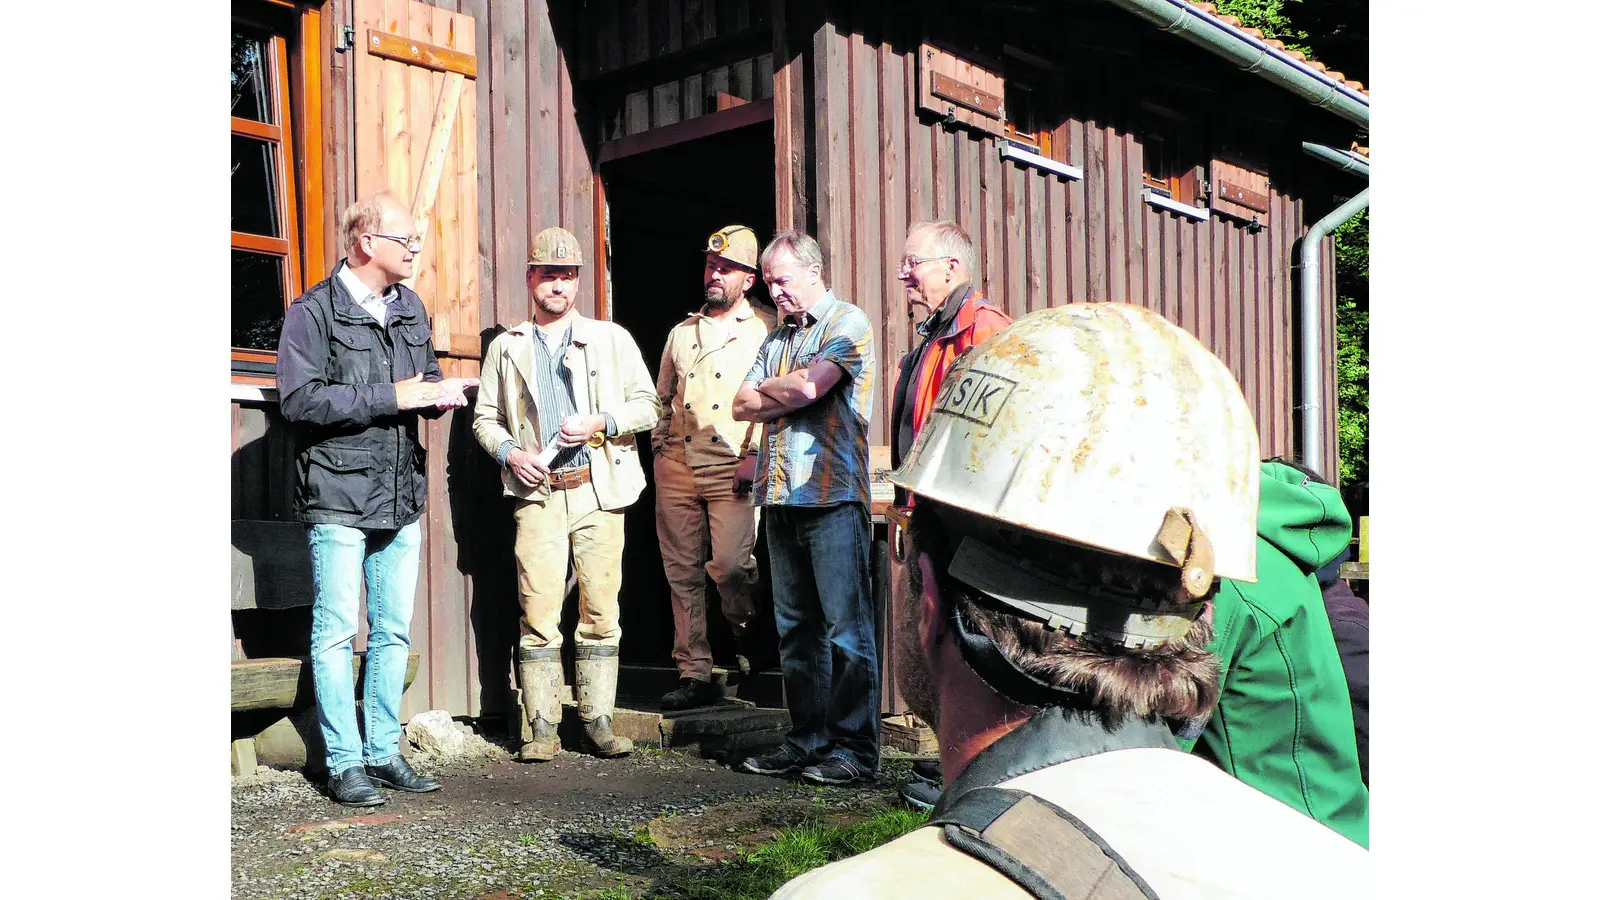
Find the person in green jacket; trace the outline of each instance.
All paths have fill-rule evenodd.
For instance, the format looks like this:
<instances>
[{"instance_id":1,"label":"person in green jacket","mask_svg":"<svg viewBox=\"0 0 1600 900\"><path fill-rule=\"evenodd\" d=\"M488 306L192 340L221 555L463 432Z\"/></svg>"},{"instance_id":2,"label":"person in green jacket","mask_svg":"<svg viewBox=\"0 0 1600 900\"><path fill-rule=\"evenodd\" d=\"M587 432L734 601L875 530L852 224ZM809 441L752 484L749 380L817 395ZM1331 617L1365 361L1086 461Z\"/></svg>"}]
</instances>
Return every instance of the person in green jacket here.
<instances>
[{"instance_id":1,"label":"person in green jacket","mask_svg":"<svg viewBox=\"0 0 1600 900\"><path fill-rule=\"evenodd\" d=\"M1291 806L1364 847L1368 845L1368 794L1359 765L1349 691L1315 571L1349 545L1353 522L1337 490L1280 461L1262 464L1257 532L1257 580L1254 584L1222 579L1214 599L1214 638L1207 649L1218 656L1222 679L1222 699L1197 740L1190 734L1179 734L1179 745L1209 759L1243 782Z\"/></svg>"}]
</instances>

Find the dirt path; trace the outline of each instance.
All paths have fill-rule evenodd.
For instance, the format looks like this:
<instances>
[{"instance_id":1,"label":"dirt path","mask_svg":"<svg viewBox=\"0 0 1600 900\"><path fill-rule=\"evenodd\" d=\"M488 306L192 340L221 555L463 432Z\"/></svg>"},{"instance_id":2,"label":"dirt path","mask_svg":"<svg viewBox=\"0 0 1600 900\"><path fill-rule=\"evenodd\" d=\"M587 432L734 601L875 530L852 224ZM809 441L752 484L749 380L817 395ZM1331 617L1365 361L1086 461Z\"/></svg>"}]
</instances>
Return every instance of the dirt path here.
<instances>
[{"instance_id":1,"label":"dirt path","mask_svg":"<svg viewBox=\"0 0 1600 900\"><path fill-rule=\"evenodd\" d=\"M611 898L661 896L687 867L704 866L770 837L777 829L812 817L845 822L894 803L896 790L908 777L909 762L886 760L879 782L867 788L819 788L802 782L748 775L683 751L643 749L630 758L606 761L567 752L551 763L533 766L506 761L483 762L430 771L425 761L416 767L443 780L443 790L419 796L384 790L385 806L359 811L334 804L297 773L277 772L235 783L232 802L233 896L240 898L431 897L510 897Z\"/></svg>"}]
</instances>

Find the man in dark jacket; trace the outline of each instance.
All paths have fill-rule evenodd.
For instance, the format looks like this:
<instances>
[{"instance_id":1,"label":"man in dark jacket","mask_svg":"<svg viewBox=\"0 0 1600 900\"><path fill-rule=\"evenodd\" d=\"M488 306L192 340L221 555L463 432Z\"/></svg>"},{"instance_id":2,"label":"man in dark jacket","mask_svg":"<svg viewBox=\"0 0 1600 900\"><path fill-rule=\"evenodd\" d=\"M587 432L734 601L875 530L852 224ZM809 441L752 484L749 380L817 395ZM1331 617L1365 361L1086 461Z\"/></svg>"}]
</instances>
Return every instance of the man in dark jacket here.
<instances>
[{"instance_id":1,"label":"man in dark jacket","mask_svg":"<svg viewBox=\"0 0 1600 900\"><path fill-rule=\"evenodd\" d=\"M418 414L434 418L468 403L464 391L477 385L477 379L444 379L433 351L429 319L418 296L399 282L412 276L421 242L409 211L389 194L380 193L353 204L343 215L341 233L347 255L328 278L314 285L288 308L278 349L277 384L283 416L300 428L295 505L297 517L308 526L314 585L311 664L330 795L345 806L374 806L384 802L373 784L413 792L437 790L440 783L415 773L399 753L399 710L409 652L409 634L419 563L420 519L427 492L423 449L417 440ZM364 571L366 577L368 633L364 704L366 722L364 744L355 719L351 644L355 634Z\"/></svg>"}]
</instances>

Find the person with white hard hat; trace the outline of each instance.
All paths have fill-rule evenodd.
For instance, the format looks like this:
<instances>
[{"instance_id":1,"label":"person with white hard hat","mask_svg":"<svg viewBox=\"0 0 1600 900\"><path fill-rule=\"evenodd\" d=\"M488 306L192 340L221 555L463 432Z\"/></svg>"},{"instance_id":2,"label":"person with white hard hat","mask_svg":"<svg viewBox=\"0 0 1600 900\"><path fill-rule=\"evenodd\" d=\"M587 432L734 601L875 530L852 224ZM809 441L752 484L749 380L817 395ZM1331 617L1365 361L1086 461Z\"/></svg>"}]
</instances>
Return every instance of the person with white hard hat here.
<instances>
[{"instance_id":1,"label":"person with white hard hat","mask_svg":"<svg viewBox=\"0 0 1600 900\"><path fill-rule=\"evenodd\" d=\"M925 826L881 847L802 875L777 891L773 899L1091 897L1095 898L1348 897L1370 893L1365 849L1177 746L1170 724L1205 721L1220 692L1217 659L1206 651L1218 576L1249 582L1256 577L1257 431L1249 408L1228 369L1185 331L1148 310L1118 303L1073 304L1031 313L957 360L905 462L889 478L917 501L892 510L891 552L905 560L909 587L891 608L900 691L913 712L933 724L948 785Z\"/></svg>"}]
</instances>

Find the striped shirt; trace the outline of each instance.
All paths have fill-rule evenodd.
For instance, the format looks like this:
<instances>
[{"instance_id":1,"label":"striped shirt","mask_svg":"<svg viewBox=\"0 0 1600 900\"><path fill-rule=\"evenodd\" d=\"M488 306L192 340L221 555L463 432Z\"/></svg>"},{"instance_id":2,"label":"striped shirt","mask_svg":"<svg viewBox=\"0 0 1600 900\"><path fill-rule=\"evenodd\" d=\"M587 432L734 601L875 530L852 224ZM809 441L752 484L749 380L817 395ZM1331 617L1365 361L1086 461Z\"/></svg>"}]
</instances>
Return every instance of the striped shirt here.
<instances>
[{"instance_id":1,"label":"striped shirt","mask_svg":"<svg viewBox=\"0 0 1600 900\"><path fill-rule=\"evenodd\" d=\"M578 412L570 369L562 363L571 344L571 328L569 324L558 340L548 338L544 330L536 326L533 330L533 341L536 389L535 406L542 446L549 447L554 443L564 421ZM586 444L559 450L550 464L550 470L577 468L588 464L590 455ZM547 340L556 340L552 347Z\"/></svg>"},{"instance_id":2,"label":"striped shirt","mask_svg":"<svg viewBox=\"0 0 1600 900\"><path fill-rule=\"evenodd\" d=\"M876 366L871 324L861 309L836 297L830 289L798 322L786 317L769 334L745 380L758 385L764 380L827 360L841 367L844 376L829 392L812 404L768 424L757 465L754 500L758 505L825 506L846 502L869 503L867 426L871 415Z\"/></svg>"}]
</instances>

